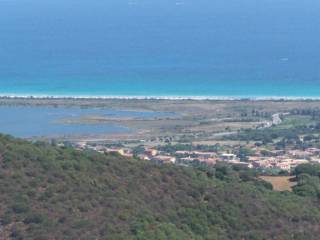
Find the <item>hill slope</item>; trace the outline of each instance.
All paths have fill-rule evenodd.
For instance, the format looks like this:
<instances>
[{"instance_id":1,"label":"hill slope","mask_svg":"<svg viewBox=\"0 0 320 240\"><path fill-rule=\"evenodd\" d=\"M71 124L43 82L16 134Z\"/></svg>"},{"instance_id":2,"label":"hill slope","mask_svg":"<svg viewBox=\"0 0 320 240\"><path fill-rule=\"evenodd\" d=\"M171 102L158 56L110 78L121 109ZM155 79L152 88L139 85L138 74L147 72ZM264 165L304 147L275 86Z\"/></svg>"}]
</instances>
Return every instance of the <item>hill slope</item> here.
<instances>
[{"instance_id":1,"label":"hill slope","mask_svg":"<svg viewBox=\"0 0 320 240\"><path fill-rule=\"evenodd\" d=\"M198 170L191 168L164 165L160 166L146 162L90 152L80 152L70 148L64 149L43 144L34 144L0 135L0 239L144 239L148 240L157 239L275 239L316 239L319 233L320 215L319 202L314 198L300 197L292 193L279 193L269 190L267 185L256 180L245 181L240 178L238 173L224 166L209 170Z\"/></svg>"}]
</instances>

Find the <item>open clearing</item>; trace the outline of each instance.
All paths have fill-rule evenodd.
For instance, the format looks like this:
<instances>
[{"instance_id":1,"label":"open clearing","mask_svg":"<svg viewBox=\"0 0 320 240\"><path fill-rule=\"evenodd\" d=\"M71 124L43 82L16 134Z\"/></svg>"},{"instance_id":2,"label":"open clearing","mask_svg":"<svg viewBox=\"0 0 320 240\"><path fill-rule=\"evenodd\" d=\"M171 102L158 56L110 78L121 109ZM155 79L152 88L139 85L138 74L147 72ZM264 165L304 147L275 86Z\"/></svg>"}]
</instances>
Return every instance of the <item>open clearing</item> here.
<instances>
[{"instance_id":1,"label":"open clearing","mask_svg":"<svg viewBox=\"0 0 320 240\"><path fill-rule=\"evenodd\" d=\"M292 187L296 185L296 182L289 180L295 177L289 176L261 176L260 178L272 184L275 191L292 191Z\"/></svg>"}]
</instances>

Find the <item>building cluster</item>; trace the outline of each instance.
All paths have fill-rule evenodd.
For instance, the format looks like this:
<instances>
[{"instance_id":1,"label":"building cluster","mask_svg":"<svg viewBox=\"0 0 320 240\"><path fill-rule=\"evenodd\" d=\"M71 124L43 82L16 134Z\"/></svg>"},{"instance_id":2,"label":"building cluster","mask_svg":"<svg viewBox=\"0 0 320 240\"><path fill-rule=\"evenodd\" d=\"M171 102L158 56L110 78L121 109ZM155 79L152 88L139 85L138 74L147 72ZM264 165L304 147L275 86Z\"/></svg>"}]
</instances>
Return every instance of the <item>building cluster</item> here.
<instances>
[{"instance_id":1,"label":"building cluster","mask_svg":"<svg viewBox=\"0 0 320 240\"><path fill-rule=\"evenodd\" d=\"M246 161L241 161L237 154L224 152L186 151L177 151L172 154L157 151L156 149L147 149L144 154L138 155L141 159L154 161L164 163L172 163L185 165L198 164L214 165L218 162L225 162L231 164L250 168L283 170L289 172L293 170L298 165L306 163L320 163L320 149L316 148L309 148L305 150L290 150L286 151L282 150L269 150L261 149L255 146L251 146L252 153L247 157ZM265 156L266 152L270 156Z\"/></svg>"},{"instance_id":2,"label":"building cluster","mask_svg":"<svg viewBox=\"0 0 320 240\"><path fill-rule=\"evenodd\" d=\"M308 163L310 161L306 159L297 159L289 158L285 156L281 156L279 157L249 157L249 162L253 165L251 166L255 168L266 169L278 169L290 172L293 169L297 166L304 163Z\"/></svg>"},{"instance_id":3,"label":"building cluster","mask_svg":"<svg viewBox=\"0 0 320 240\"><path fill-rule=\"evenodd\" d=\"M151 161L159 163L169 163L183 165L197 165L199 164L214 165L218 162L225 162L233 165L237 165L250 168L265 169L273 169L282 170L290 172L297 166L304 163L320 163L320 149L316 148L310 148L303 150L268 150L254 146L247 146L250 150L250 154L245 160L239 158L236 153L240 149L236 147L233 148L234 152L230 151L224 152L226 151L177 151L169 153L155 149L157 148L144 148L143 152L136 155L133 152L131 148L113 147L108 147L101 145L89 145L85 143L77 143L77 147L80 149L91 149L103 153L114 153L119 154L125 157L134 157L134 156L143 160Z\"/></svg>"},{"instance_id":4,"label":"building cluster","mask_svg":"<svg viewBox=\"0 0 320 240\"><path fill-rule=\"evenodd\" d=\"M210 165L214 165L220 161L226 162L235 165L239 165L251 168L253 165L248 162L241 162L237 155L232 153L208 151L177 151L173 153L168 153L154 149L146 149L144 153L137 156L141 159L152 161L160 163L172 163L180 165L197 165L201 164Z\"/></svg>"},{"instance_id":5,"label":"building cluster","mask_svg":"<svg viewBox=\"0 0 320 240\"><path fill-rule=\"evenodd\" d=\"M264 150L266 152L271 156L265 156L259 148L254 155L248 157L248 162L252 164L253 168L268 169L277 169L286 171L290 172L296 167L301 164L308 163L320 163L320 149L316 148L310 148L303 150L272 150L268 151Z\"/></svg>"}]
</instances>

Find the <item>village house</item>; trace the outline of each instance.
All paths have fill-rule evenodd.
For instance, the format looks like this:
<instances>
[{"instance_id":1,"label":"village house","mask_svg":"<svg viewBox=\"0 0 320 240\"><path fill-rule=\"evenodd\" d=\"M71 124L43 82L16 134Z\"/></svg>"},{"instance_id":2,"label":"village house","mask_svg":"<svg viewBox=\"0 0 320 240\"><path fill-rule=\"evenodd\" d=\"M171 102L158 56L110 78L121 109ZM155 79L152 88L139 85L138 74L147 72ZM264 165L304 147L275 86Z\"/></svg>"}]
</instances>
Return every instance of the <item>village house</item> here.
<instances>
[{"instance_id":1,"label":"village house","mask_svg":"<svg viewBox=\"0 0 320 240\"><path fill-rule=\"evenodd\" d=\"M292 157L301 159L305 159L311 156L312 155L314 154L312 153L307 151L297 150L290 150L292 151L288 151L288 155L292 156Z\"/></svg>"},{"instance_id":2,"label":"village house","mask_svg":"<svg viewBox=\"0 0 320 240\"><path fill-rule=\"evenodd\" d=\"M219 160L219 158L206 158L208 159L204 159L204 161L202 161L209 165L215 165Z\"/></svg>"},{"instance_id":3,"label":"village house","mask_svg":"<svg viewBox=\"0 0 320 240\"><path fill-rule=\"evenodd\" d=\"M151 160L149 156L145 154L138 154L138 156L137 157L142 160L147 160L147 161Z\"/></svg>"},{"instance_id":4,"label":"village house","mask_svg":"<svg viewBox=\"0 0 320 240\"><path fill-rule=\"evenodd\" d=\"M277 163L272 167L277 168L278 168L282 170L284 170L290 172L291 168L291 163L289 162L279 162Z\"/></svg>"},{"instance_id":5,"label":"village house","mask_svg":"<svg viewBox=\"0 0 320 240\"><path fill-rule=\"evenodd\" d=\"M158 150L154 149L146 149L145 152L148 156L156 156L158 154Z\"/></svg>"},{"instance_id":6,"label":"village house","mask_svg":"<svg viewBox=\"0 0 320 240\"><path fill-rule=\"evenodd\" d=\"M216 157L218 155L214 152L206 152L194 151L193 154L199 157L205 158L209 159L208 158Z\"/></svg>"},{"instance_id":7,"label":"village house","mask_svg":"<svg viewBox=\"0 0 320 240\"><path fill-rule=\"evenodd\" d=\"M189 157L182 158L178 158L176 161L177 163L182 164L189 164L195 161L196 159L197 158L193 158L189 156Z\"/></svg>"},{"instance_id":8,"label":"village house","mask_svg":"<svg viewBox=\"0 0 320 240\"><path fill-rule=\"evenodd\" d=\"M210 152L194 151L176 151L175 154L178 155L183 156L198 157L207 158L216 157L217 155L218 154L214 152Z\"/></svg>"},{"instance_id":9,"label":"village house","mask_svg":"<svg viewBox=\"0 0 320 240\"><path fill-rule=\"evenodd\" d=\"M309 148L305 150L307 151L305 152L307 152L313 155L319 155L320 153L320 149L316 148Z\"/></svg>"},{"instance_id":10,"label":"village house","mask_svg":"<svg viewBox=\"0 0 320 240\"><path fill-rule=\"evenodd\" d=\"M291 167L291 169L293 169L297 167L297 166L302 164L309 163L309 160L303 159L291 159L290 163Z\"/></svg>"},{"instance_id":11,"label":"village house","mask_svg":"<svg viewBox=\"0 0 320 240\"><path fill-rule=\"evenodd\" d=\"M313 163L320 163L320 158L318 157L311 157L310 162Z\"/></svg>"},{"instance_id":12,"label":"village house","mask_svg":"<svg viewBox=\"0 0 320 240\"><path fill-rule=\"evenodd\" d=\"M154 157L150 160L157 162L162 163L174 163L176 162L176 158L171 156L162 155L158 155Z\"/></svg>"},{"instance_id":13,"label":"village house","mask_svg":"<svg viewBox=\"0 0 320 240\"><path fill-rule=\"evenodd\" d=\"M182 156L186 155L191 156L192 155L192 151L176 151L175 154L178 155L182 155Z\"/></svg>"},{"instance_id":14,"label":"village house","mask_svg":"<svg viewBox=\"0 0 320 240\"><path fill-rule=\"evenodd\" d=\"M204 163L210 165L215 165L217 161L221 160L218 158L206 158L190 157L191 156L183 158L178 158L176 161L176 163L181 164L199 163Z\"/></svg>"},{"instance_id":15,"label":"village house","mask_svg":"<svg viewBox=\"0 0 320 240\"><path fill-rule=\"evenodd\" d=\"M222 155L220 156L223 161L228 161L237 160L237 156L234 154L226 153L222 153L224 154L220 154Z\"/></svg>"},{"instance_id":16,"label":"village house","mask_svg":"<svg viewBox=\"0 0 320 240\"><path fill-rule=\"evenodd\" d=\"M121 155L125 155L125 150L121 148L106 148L105 151L107 153L117 153Z\"/></svg>"},{"instance_id":17,"label":"village house","mask_svg":"<svg viewBox=\"0 0 320 240\"><path fill-rule=\"evenodd\" d=\"M74 143L74 147L79 149L83 149L87 148L87 143L83 141L78 142Z\"/></svg>"}]
</instances>

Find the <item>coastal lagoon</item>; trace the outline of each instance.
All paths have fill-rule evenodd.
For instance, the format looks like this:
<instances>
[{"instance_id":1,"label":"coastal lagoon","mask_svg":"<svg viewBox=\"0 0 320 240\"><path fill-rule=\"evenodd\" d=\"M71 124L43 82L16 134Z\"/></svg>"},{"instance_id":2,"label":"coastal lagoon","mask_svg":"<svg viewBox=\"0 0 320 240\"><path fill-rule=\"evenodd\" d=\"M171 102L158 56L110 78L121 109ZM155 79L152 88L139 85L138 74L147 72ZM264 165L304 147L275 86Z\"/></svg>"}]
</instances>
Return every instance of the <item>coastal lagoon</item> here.
<instances>
[{"instance_id":1,"label":"coastal lagoon","mask_svg":"<svg viewBox=\"0 0 320 240\"><path fill-rule=\"evenodd\" d=\"M164 117L173 115L170 113L115 110L111 109L95 108L86 109L77 107L47 107L25 106L0 106L0 132L18 137L28 138L35 137L59 137L82 136L92 136L123 133L129 133L134 130L126 127L111 123L82 123L77 121L83 117L98 116L101 118L124 119L151 119ZM69 121L75 121L75 123L66 123Z\"/></svg>"},{"instance_id":2,"label":"coastal lagoon","mask_svg":"<svg viewBox=\"0 0 320 240\"><path fill-rule=\"evenodd\" d=\"M106 1L92 0L47 1L33 0L20 1L16 0L0 1L0 95L40 96L168 96L265 97L283 96L288 97L320 97L320 48L319 44L320 30L320 0L228 0L110 0Z\"/></svg>"}]
</instances>

